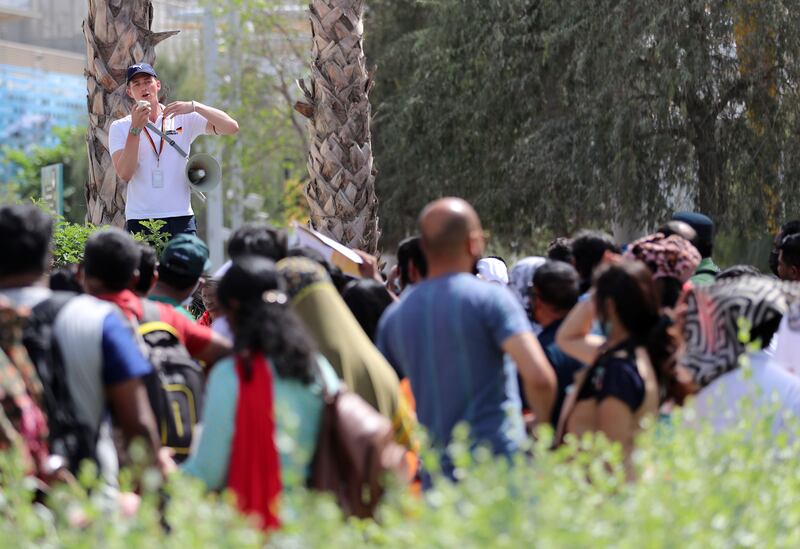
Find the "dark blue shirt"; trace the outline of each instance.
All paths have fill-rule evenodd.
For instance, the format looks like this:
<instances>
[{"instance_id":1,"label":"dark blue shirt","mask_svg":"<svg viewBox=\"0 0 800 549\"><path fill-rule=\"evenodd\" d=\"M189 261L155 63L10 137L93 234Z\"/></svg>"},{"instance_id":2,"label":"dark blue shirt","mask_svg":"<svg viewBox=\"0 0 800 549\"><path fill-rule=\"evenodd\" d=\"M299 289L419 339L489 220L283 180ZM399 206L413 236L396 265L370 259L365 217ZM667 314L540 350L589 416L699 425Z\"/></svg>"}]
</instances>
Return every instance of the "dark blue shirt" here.
<instances>
[{"instance_id":1,"label":"dark blue shirt","mask_svg":"<svg viewBox=\"0 0 800 549\"><path fill-rule=\"evenodd\" d=\"M556 334L564 319L552 323L543 329L538 338L547 358L554 370L557 380L557 393L553 411L551 418L551 424L556 428L561 410L566 394L567 388L574 383L575 374L585 366L578 361L564 353L555 343Z\"/></svg>"},{"instance_id":2,"label":"dark blue shirt","mask_svg":"<svg viewBox=\"0 0 800 549\"><path fill-rule=\"evenodd\" d=\"M587 378L582 385L577 398L577 401L593 399L599 404L608 397L613 397L625 403L634 413L641 407L645 397L645 384L636 365L635 348L631 345L625 345L609 351L602 355L588 373Z\"/></svg>"}]
</instances>

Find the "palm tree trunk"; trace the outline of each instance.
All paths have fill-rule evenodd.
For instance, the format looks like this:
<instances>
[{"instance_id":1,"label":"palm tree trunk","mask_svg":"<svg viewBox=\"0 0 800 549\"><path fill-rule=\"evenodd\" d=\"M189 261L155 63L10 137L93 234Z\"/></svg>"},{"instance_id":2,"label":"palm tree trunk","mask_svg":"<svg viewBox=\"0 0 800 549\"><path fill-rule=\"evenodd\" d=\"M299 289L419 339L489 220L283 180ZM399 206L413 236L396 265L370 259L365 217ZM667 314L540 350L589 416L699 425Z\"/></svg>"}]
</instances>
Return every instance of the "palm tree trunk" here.
<instances>
[{"instance_id":1,"label":"palm tree trunk","mask_svg":"<svg viewBox=\"0 0 800 549\"><path fill-rule=\"evenodd\" d=\"M310 119L309 128L310 151L308 160L309 180L305 192L310 207L312 224L318 230L351 247L375 253L380 235L377 214L378 203L376 195L370 128L371 108L368 97L373 81L367 70L363 46L363 0L311 0L309 11L313 41L312 46L311 91L300 81L306 95L306 102L299 102L295 108Z\"/></svg>"},{"instance_id":2,"label":"palm tree trunk","mask_svg":"<svg viewBox=\"0 0 800 549\"><path fill-rule=\"evenodd\" d=\"M152 0L88 0L88 14L82 25L87 47L87 81L89 120L87 139L89 162L89 178L86 184L87 221L97 225L109 224L123 226L125 218L126 183L117 177L108 148L108 134L111 123L129 113L132 101L126 94L126 68L132 64L139 62L155 63L155 45L180 31L156 33L150 32L153 16Z\"/></svg>"}]
</instances>

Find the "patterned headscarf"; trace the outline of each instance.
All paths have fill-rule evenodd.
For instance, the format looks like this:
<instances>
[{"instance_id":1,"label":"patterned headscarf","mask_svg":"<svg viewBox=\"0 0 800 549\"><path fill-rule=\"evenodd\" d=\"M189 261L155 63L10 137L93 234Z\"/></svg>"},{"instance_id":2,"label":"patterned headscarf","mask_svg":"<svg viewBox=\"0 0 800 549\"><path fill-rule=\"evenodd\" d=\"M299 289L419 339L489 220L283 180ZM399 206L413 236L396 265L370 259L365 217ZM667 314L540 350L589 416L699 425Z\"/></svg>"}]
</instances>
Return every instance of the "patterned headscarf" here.
<instances>
[{"instance_id":1,"label":"patterned headscarf","mask_svg":"<svg viewBox=\"0 0 800 549\"><path fill-rule=\"evenodd\" d=\"M725 280L695 288L688 294L686 319L683 331L686 347L680 364L691 373L696 384L703 388L726 372L736 369L739 365L739 357L747 351L746 344L739 339L742 328L760 326L787 313L791 303L800 299L800 284L780 281L764 277L744 277L735 279Z\"/></svg>"},{"instance_id":2,"label":"patterned headscarf","mask_svg":"<svg viewBox=\"0 0 800 549\"><path fill-rule=\"evenodd\" d=\"M690 242L678 235L672 235L666 238L661 232L644 237L632 243L624 255L629 259L638 260L646 264L654 274L654 278L675 278L683 284L687 282L695 272L702 258L697 250Z\"/></svg>"}]
</instances>

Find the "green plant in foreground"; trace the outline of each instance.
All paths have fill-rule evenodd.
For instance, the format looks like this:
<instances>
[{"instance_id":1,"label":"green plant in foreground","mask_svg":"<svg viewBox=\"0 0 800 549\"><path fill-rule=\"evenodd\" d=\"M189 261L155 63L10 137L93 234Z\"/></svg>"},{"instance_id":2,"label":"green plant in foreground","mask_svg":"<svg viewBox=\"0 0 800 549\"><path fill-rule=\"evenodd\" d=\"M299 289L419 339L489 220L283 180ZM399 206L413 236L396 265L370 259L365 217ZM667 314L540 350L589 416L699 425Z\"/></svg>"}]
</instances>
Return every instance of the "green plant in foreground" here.
<instances>
[{"instance_id":1,"label":"green plant in foreground","mask_svg":"<svg viewBox=\"0 0 800 549\"><path fill-rule=\"evenodd\" d=\"M160 257L162 252L166 245L171 240L171 235L161 230L166 226L166 222L162 220L141 220L140 223L146 230L133 235L135 240L149 244L156 251L157 257Z\"/></svg>"},{"instance_id":2,"label":"green plant in foreground","mask_svg":"<svg viewBox=\"0 0 800 549\"><path fill-rule=\"evenodd\" d=\"M18 462L7 453L0 458L4 490L0 502L0 546L83 547L176 547L199 546L230 547L383 547L600 547L661 547L800 547L800 477L795 473L799 453L797 418L789 418L792 436L771 434L772 416L744 406L736 431L713 435L708 427L690 426L692 410L676 413L669 424L646 430L640 438L634 460L639 476L637 483L625 483L619 447L597 437L570 438L565 446L553 452L548 449L553 435L548 431L511 465L480 449L470 454L465 431L460 430L451 447L458 467L458 485L436 478L434 488L419 498L396 488L389 490L377 521L344 520L331 498L296 487L285 490L281 503L284 528L265 539L234 511L227 496L206 495L198 483L180 475L170 479L164 490L168 496L165 510L169 533L162 528L158 511L159 476L146 469L141 476L145 494L139 515L126 519L105 504L96 491L89 497L84 490L59 489L50 511L32 504L31 489L24 483ZM78 510L92 519L81 528L69 525ZM426 463L436 462L435 455L425 454ZM125 473L122 484L130 484L131 473Z\"/></svg>"},{"instance_id":3,"label":"green plant in foreground","mask_svg":"<svg viewBox=\"0 0 800 549\"><path fill-rule=\"evenodd\" d=\"M67 221L62 217L56 217L53 234L53 266L58 268L82 263L86 241L93 233L104 228L88 224L78 224ZM146 230L133 235L134 239L141 242L145 242L154 248L159 257L170 238L168 234L161 232L166 223L161 220L141 221Z\"/></svg>"},{"instance_id":4,"label":"green plant in foreground","mask_svg":"<svg viewBox=\"0 0 800 549\"><path fill-rule=\"evenodd\" d=\"M68 222L62 218L58 218L55 224L53 235L53 259L55 267L65 267L72 264L78 264L82 262L84 253L85 244L88 239L98 228L90 224L83 225Z\"/></svg>"}]
</instances>

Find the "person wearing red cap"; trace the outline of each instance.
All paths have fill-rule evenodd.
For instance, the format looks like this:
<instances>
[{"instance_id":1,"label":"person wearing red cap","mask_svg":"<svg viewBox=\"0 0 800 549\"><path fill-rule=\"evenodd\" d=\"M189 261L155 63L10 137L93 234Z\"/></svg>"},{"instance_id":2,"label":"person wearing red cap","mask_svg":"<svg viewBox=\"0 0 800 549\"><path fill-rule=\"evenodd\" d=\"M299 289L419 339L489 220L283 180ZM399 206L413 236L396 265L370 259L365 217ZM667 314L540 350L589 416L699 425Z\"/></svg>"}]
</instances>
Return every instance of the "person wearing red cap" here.
<instances>
[{"instance_id":1,"label":"person wearing red cap","mask_svg":"<svg viewBox=\"0 0 800 549\"><path fill-rule=\"evenodd\" d=\"M165 106L158 101L161 83L153 67L145 62L128 67L126 82L128 95L134 102L131 114L112 123L109 132L109 149L117 175L127 183L126 206L126 227L129 232L143 232L142 220L159 219L167 223L162 230L174 236L181 233L196 234L196 225L190 198L190 188L184 177L185 159L162 138L144 126L149 122L166 134L188 153L195 138L204 134L227 135L238 133L238 123L225 112L196 101L174 101Z\"/></svg>"}]
</instances>

